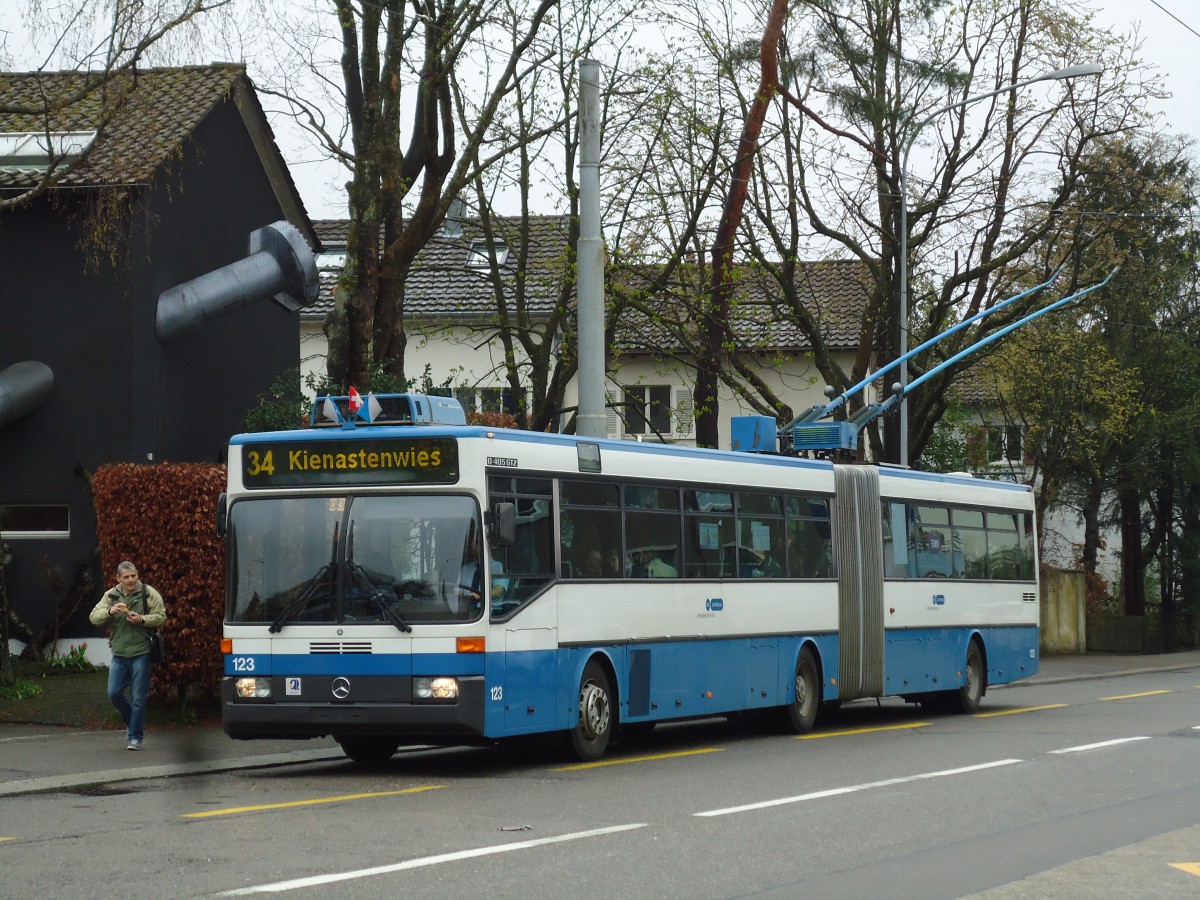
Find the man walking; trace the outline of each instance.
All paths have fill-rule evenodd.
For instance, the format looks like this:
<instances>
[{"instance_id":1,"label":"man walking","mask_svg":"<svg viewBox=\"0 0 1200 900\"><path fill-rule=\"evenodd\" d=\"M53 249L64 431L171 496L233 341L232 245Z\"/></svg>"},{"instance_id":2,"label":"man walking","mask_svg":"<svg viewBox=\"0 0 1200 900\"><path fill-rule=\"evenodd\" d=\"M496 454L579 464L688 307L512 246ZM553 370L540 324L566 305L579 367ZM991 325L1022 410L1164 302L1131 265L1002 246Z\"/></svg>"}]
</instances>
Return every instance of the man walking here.
<instances>
[{"instance_id":1,"label":"man walking","mask_svg":"<svg viewBox=\"0 0 1200 900\"><path fill-rule=\"evenodd\" d=\"M133 751L142 750L146 706L151 678L151 631L163 625L167 618L164 600L158 591L140 581L135 564L124 560L117 567L118 584L104 594L92 611L89 618L94 625L110 627L110 643L112 654L107 688L110 701L120 714L127 729L127 749ZM127 700L125 693L127 686L130 695Z\"/></svg>"}]
</instances>

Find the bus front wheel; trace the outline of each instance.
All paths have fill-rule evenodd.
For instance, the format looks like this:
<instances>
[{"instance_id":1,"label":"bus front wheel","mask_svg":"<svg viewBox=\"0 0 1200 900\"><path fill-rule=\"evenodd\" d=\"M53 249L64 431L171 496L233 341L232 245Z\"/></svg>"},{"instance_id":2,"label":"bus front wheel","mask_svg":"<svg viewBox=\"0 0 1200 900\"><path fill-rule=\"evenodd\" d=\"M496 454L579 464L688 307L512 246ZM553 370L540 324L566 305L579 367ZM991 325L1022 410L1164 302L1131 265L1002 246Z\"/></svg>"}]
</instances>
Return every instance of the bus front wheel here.
<instances>
[{"instance_id":1,"label":"bus front wheel","mask_svg":"<svg viewBox=\"0 0 1200 900\"><path fill-rule=\"evenodd\" d=\"M573 752L580 761L593 761L603 756L614 731L615 719L612 689L603 667L594 660L585 665L579 690L578 722L569 732Z\"/></svg>"},{"instance_id":2,"label":"bus front wheel","mask_svg":"<svg viewBox=\"0 0 1200 900\"><path fill-rule=\"evenodd\" d=\"M355 762L365 764L379 764L387 761L392 757L399 745L399 739L384 737L335 737L347 757Z\"/></svg>"},{"instance_id":3,"label":"bus front wheel","mask_svg":"<svg viewBox=\"0 0 1200 900\"><path fill-rule=\"evenodd\" d=\"M792 731L797 734L805 734L811 731L815 723L820 705L821 688L818 663L811 647L805 646L801 651L797 664L795 675L794 696L791 703L787 705L788 723Z\"/></svg>"}]
</instances>

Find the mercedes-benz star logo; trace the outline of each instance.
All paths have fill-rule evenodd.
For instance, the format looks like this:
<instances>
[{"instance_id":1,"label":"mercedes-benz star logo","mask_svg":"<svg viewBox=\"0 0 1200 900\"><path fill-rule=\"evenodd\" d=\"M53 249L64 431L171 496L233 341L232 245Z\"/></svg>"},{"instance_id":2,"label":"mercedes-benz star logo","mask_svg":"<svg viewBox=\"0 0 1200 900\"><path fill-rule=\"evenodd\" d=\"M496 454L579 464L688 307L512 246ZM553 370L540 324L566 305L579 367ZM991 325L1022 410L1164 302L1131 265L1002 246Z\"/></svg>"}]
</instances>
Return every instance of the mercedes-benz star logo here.
<instances>
[{"instance_id":1,"label":"mercedes-benz star logo","mask_svg":"<svg viewBox=\"0 0 1200 900\"><path fill-rule=\"evenodd\" d=\"M332 684L332 694L337 699L344 699L349 696L351 687L350 680L343 676L336 677Z\"/></svg>"}]
</instances>

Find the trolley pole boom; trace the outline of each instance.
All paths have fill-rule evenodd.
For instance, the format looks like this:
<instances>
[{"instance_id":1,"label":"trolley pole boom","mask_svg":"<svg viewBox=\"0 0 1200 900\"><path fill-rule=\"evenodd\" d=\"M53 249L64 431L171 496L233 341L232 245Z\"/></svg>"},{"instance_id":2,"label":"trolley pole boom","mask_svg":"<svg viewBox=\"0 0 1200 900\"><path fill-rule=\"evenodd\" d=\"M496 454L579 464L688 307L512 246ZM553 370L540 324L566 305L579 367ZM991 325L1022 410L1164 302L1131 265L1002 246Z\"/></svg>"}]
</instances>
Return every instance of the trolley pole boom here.
<instances>
[{"instance_id":1,"label":"trolley pole boom","mask_svg":"<svg viewBox=\"0 0 1200 900\"><path fill-rule=\"evenodd\" d=\"M819 420L831 414L847 402L849 398L883 375L894 370L927 349L979 321L1010 306L1018 301L1043 290L1052 284L1061 274L1065 268L1065 262L1046 280L996 304L970 317L929 339L880 369L870 374L823 406L818 404L794 419L780 431L782 433L799 423Z\"/></svg>"},{"instance_id":2,"label":"trolley pole boom","mask_svg":"<svg viewBox=\"0 0 1200 900\"><path fill-rule=\"evenodd\" d=\"M885 401L867 404L846 421L821 422L844 404L848 398L884 374L906 363L910 358L987 316L1008 307L1017 301L1045 289L1059 277L1065 264L1045 281L974 315L930 339L864 379L823 405L815 405L778 431L778 438L792 430L792 450L856 450L858 434L871 422L885 414L901 402L916 388L936 375L1022 326L1106 286L1120 269L1119 264L1101 281L1039 309L979 340L930 369L908 384L895 383L892 387L892 395Z\"/></svg>"}]
</instances>

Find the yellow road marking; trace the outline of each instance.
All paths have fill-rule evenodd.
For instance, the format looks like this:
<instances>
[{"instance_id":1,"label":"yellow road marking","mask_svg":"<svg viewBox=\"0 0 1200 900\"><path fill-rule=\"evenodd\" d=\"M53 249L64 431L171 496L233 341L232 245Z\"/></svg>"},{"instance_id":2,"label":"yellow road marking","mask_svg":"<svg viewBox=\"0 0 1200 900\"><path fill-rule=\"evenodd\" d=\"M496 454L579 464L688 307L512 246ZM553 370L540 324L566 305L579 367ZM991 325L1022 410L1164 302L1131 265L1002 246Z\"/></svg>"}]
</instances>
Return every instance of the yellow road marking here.
<instances>
[{"instance_id":1,"label":"yellow road marking","mask_svg":"<svg viewBox=\"0 0 1200 900\"><path fill-rule=\"evenodd\" d=\"M329 803L416 793L440 789L445 786L434 785L391 791L353 794L269 804L247 806L183 814L182 817L191 818L204 818L258 811L291 808Z\"/></svg>"},{"instance_id":2,"label":"yellow road marking","mask_svg":"<svg viewBox=\"0 0 1200 900\"><path fill-rule=\"evenodd\" d=\"M600 767L661 760L718 752L722 752L724 748L706 748L701 750L673 752L668 753L611 759L556 768L551 771L562 772L576 771Z\"/></svg>"},{"instance_id":3,"label":"yellow road marking","mask_svg":"<svg viewBox=\"0 0 1200 900\"><path fill-rule=\"evenodd\" d=\"M1163 689L1138 693L1099 698L1104 701L1117 700L1136 698L1170 693L1169 690Z\"/></svg>"},{"instance_id":4,"label":"yellow road marking","mask_svg":"<svg viewBox=\"0 0 1200 900\"><path fill-rule=\"evenodd\" d=\"M7 841L15 840L17 838L13 837L10 837L0 836L0 842Z\"/></svg>"},{"instance_id":5,"label":"yellow road marking","mask_svg":"<svg viewBox=\"0 0 1200 900\"><path fill-rule=\"evenodd\" d=\"M930 722L915 722L913 723L836 731L796 736L796 739L803 740L816 739L899 730L929 726Z\"/></svg>"},{"instance_id":6,"label":"yellow road marking","mask_svg":"<svg viewBox=\"0 0 1200 900\"><path fill-rule=\"evenodd\" d=\"M1021 708L984 713L976 713L974 717L979 718L986 718L1040 711L1064 707L1068 705L1060 703L1033 707Z\"/></svg>"},{"instance_id":7,"label":"yellow road marking","mask_svg":"<svg viewBox=\"0 0 1200 900\"><path fill-rule=\"evenodd\" d=\"M1171 863L1170 866L1194 875L1200 876L1200 863Z\"/></svg>"}]
</instances>

